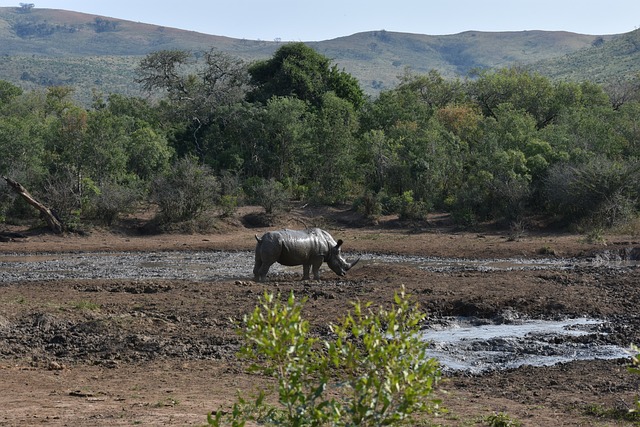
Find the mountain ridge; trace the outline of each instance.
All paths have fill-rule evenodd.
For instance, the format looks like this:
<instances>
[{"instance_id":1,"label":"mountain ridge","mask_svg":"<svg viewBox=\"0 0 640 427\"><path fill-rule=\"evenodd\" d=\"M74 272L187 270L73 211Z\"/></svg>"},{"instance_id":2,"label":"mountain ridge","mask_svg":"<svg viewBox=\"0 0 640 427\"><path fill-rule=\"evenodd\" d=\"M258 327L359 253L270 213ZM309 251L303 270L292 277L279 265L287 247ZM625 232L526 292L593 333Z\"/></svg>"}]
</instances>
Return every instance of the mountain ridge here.
<instances>
[{"instance_id":1,"label":"mountain ridge","mask_svg":"<svg viewBox=\"0 0 640 427\"><path fill-rule=\"evenodd\" d=\"M140 95L140 89L136 87L134 70L142 57L150 52L166 49L179 49L197 52L213 48L248 61L269 58L284 42L239 39L65 10L37 8L26 10L16 7L0 7L0 58L0 78L28 89L57 85L75 86L78 98L85 100L96 90L106 93L116 92L128 95ZM629 38L634 32L617 35L586 35L563 31L545 31L537 30L502 32L484 32L471 30L451 35L433 35L373 30L322 41L304 42L357 78L366 92L373 95L384 89L393 88L406 69L421 74L436 68L445 77L464 77L473 69L499 68L516 64L526 66L557 78L581 78L581 73L562 71L563 67L581 68L585 65L576 58L595 49L607 49L619 39ZM640 58L633 57L626 68L629 73L637 72ZM606 64L598 63L598 80L606 79ZM605 55L606 61L612 61L611 55Z\"/></svg>"}]
</instances>

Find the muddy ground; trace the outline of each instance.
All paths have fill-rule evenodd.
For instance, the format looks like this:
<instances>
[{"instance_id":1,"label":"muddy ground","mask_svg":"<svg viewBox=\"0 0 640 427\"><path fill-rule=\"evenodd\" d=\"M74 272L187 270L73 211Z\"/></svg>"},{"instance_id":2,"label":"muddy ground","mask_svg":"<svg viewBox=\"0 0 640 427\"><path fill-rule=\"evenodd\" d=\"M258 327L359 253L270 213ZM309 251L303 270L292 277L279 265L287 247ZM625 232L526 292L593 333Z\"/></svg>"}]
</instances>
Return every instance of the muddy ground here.
<instances>
[{"instance_id":1,"label":"muddy ground","mask_svg":"<svg viewBox=\"0 0 640 427\"><path fill-rule=\"evenodd\" d=\"M233 322L252 310L264 291L290 292L309 297L304 313L318 335L327 334L326 325L345 314L355 299L387 305L402 284L434 319L443 316L474 316L485 319L499 318L507 312L538 319L589 316L607 321L603 343L628 347L630 343L640 343L640 268L594 263L570 269L461 271L428 271L412 265L363 263L340 279L323 266L321 281L299 281L299 276L277 275L265 283L252 283L250 270L245 277L223 280L112 279L108 277L0 282L0 425L17 426L173 425L194 426L206 424L206 413L231 406L238 390L246 395L270 384L269 379L249 373L235 355L239 345ZM423 425L471 426L488 425L485 417L502 412L526 426L593 426L634 425L627 413L637 398L640 377L627 373L628 359L571 362L549 367L530 367L474 375L450 372L437 391L449 413L438 418L427 417ZM306 211L288 213L278 225L296 229L304 225L321 225L346 242L342 248L347 257L364 252L446 257L485 258L549 257L592 258L596 254L623 254L640 245L638 237L607 235L603 242L589 243L581 236L533 229L516 233L489 228L472 232L455 230L444 217L434 216L428 224L402 224L389 217L368 226L353 212L336 210ZM0 225L0 261L50 253L115 252L123 251L252 250L255 236L269 228L250 226L252 214L241 210L236 219L222 223L217 231L207 234L139 235L130 227L61 236Z\"/></svg>"}]
</instances>

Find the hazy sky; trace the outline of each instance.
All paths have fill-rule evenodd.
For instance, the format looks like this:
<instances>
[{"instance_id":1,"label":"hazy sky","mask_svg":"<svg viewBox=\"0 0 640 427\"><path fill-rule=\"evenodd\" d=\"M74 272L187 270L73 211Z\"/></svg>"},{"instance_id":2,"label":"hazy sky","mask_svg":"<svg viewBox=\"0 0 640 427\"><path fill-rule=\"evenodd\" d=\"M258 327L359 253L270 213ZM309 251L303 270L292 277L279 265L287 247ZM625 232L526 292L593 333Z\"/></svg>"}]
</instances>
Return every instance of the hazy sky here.
<instances>
[{"instance_id":1,"label":"hazy sky","mask_svg":"<svg viewBox=\"0 0 640 427\"><path fill-rule=\"evenodd\" d=\"M457 33L468 30L491 31L562 30L593 35L617 34L631 31L640 27L640 0L390 0L196 0L178 1L156 0L27 0L11 2L0 0L0 6L17 6L21 3L33 3L36 8L64 9L224 36L257 40L310 41L326 40L365 31L382 30L436 35Z\"/></svg>"}]
</instances>

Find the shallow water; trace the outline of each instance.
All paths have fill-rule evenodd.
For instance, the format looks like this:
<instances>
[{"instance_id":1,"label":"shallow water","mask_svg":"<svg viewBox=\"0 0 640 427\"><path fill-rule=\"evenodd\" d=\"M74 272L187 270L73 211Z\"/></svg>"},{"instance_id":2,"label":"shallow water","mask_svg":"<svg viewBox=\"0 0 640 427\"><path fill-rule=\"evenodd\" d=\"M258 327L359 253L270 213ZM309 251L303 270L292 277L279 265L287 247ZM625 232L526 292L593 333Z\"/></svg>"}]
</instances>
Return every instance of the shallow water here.
<instances>
[{"instance_id":1,"label":"shallow water","mask_svg":"<svg viewBox=\"0 0 640 427\"><path fill-rule=\"evenodd\" d=\"M511 323L489 323L485 320L480 322L476 319L452 318L444 325L436 325L424 331L423 337L431 344L429 356L437 358L441 363L445 371L463 371L473 373L482 373L487 371L518 368L525 365L536 366L550 366L559 363L578 360L611 359L629 357L628 350L618 346L602 344L604 322L596 319L581 318L558 321L538 320L518 320ZM575 337L584 337L581 339L572 339Z\"/></svg>"}]
</instances>

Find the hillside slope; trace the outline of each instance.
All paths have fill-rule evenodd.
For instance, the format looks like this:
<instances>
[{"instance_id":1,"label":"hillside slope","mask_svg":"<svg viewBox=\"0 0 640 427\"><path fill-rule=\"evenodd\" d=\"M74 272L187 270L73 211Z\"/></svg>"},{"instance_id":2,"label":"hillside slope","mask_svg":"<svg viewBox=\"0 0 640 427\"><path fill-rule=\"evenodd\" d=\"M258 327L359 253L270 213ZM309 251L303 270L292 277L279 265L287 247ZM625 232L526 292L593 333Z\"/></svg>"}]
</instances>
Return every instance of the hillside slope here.
<instances>
[{"instance_id":1,"label":"hillside slope","mask_svg":"<svg viewBox=\"0 0 640 427\"><path fill-rule=\"evenodd\" d=\"M77 97L84 102L90 99L92 91L107 93L116 92L131 95L139 95L139 89L134 82L134 70L142 57L151 52L164 49L179 49L202 51L214 48L249 61L268 58L282 44L278 42L244 40L68 11L36 8L26 11L16 7L1 7L0 15L0 78L29 89L58 85L75 86ZM320 42L308 43L317 51L330 58L341 68L355 76L366 92L374 95L382 89L395 86L398 77L408 68L419 74L435 68L446 76L465 76L472 68L493 68L516 64L544 64L540 68L558 75L574 72L561 67L583 67L578 59L566 63L552 61L574 55L576 59L596 45L600 50L608 48L619 36L599 36L560 32L532 31L493 33L470 31L458 34L437 36L389 32L382 30L361 33ZM602 74L606 75L607 63L601 63Z\"/></svg>"},{"instance_id":2,"label":"hillside slope","mask_svg":"<svg viewBox=\"0 0 640 427\"><path fill-rule=\"evenodd\" d=\"M609 41L597 40L594 47L569 53L565 55L548 59L532 64L537 71L554 79L567 80L587 80L599 83L605 83L614 80L626 80L640 73L640 29L621 35Z\"/></svg>"}]
</instances>

